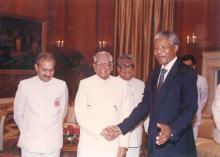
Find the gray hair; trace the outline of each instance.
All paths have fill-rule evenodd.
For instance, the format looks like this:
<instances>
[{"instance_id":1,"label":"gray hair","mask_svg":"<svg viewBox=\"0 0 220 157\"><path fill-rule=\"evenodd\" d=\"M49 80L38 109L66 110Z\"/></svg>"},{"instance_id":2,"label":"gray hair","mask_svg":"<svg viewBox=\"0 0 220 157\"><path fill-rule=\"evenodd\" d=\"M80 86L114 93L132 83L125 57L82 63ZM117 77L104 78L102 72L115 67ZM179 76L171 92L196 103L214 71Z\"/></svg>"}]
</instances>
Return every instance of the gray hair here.
<instances>
[{"instance_id":1,"label":"gray hair","mask_svg":"<svg viewBox=\"0 0 220 157\"><path fill-rule=\"evenodd\" d=\"M95 63L96 63L99 55L104 54L108 55L109 59L109 61L108 59L109 63L113 63L113 58L111 54L109 52L105 51L99 51L101 52L97 52L93 57L94 64Z\"/></svg>"},{"instance_id":2,"label":"gray hair","mask_svg":"<svg viewBox=\"0 0 220 157\"><path fill-rule=\"evenodd\" d=\"M56 62L55 58L53 54L48 52L41 52L41 54L40 52L36 58L35 64L39 64L40 60L49 60L54 62L54 66L56 63Z\"/></svg>"},{"instance_id":3,"label":"gray hair","mask_svg":"<svg viewBox=\"0 0 220 157\"><path fill-rule=\"evenodd\" d=\"M178 37L176 33L169 31L164 31L157 33L154 38L154 40L159 39L157 38L163 37L167 38L171 43L172 41L173 46L174 45L180 46L179 45L180 42Z\"/></svg>"},{"instance_id":4,"label":"gray hair","mask_svg":"<svg viewBox=\"0 0 220 157\"><path fill-rule=\"evenodd\" d=\"M131 60L133 63L133 59L132 55L128 54L122 54L118 57L117 62L117 64L120 65L121 60L127 59L125 60Z\"/></svg>"}]
</instances>

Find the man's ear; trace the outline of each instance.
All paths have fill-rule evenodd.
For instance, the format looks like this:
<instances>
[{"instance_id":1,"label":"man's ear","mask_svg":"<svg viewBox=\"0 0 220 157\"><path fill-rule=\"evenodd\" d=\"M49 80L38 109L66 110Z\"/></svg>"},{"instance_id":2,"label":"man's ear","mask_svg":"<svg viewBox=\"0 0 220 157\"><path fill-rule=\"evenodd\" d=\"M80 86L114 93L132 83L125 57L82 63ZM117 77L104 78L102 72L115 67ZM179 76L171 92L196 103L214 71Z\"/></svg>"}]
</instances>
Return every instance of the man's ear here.
<instances>
[{"instance_id":1,"label":"man's ear","mask_svg":"<svg viewBox=\"0 0 220 157\"><path fill-rule=\"evenodd\" d=\"M37 64L33 65L35 66L35 70L38 71L38 65Z\"/></svg>"},{"instance_id":2,"label":"man's ear","mask_svg":"<svg viewBox=\"0 0 220 157\"><path fill-rule=\"evenodd\" d=\"M113 70L113 64L111 64L110 69L111 73Z\"/></svg>"},{"instance_id":3,"label":"man's ear","mask_svg":"<svg viewBox=\"0 0 220 157\"><path fill-rule=\"evenodd\" d=\"M117 72L121 71L120 70L120 69L117 65Z\"/></svg>"},{"instance_id":4,"label":"man's ear","mask_svg":"<svg viewBox=\"0 0 220 157\"><path fill-rule=\"evenodd\" d=\"M180 46L176 45L175 44L174 49L177 54L177 50L178 52L179 47Z\"/></svg>"}]
</instances>

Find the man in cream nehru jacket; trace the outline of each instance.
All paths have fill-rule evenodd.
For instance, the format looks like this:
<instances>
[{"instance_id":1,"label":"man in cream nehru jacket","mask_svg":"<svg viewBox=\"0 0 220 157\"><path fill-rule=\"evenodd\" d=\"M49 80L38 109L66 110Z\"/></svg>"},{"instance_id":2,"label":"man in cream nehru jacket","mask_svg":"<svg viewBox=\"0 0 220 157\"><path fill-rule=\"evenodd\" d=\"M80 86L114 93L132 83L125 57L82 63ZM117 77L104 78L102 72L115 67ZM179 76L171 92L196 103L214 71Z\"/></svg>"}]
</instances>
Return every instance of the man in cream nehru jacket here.
<instances>
[{"instance_id":1,"label":"man in cream nehru jacket","mask_svg":"<svg viewBox=\"0 0 220 157\"><path fill-rule=\"evenodd\" d=\"M80 127L80 135L77 154L77 157L124 157L126 150L128 146L129 134L120 136L114 140L110 141L106 140L103 136L107 133L102 130L107 126L120 122L129 115L130 111L130 99L128 93L128 88L127 83L123 80L119 78L111 76L110 74L113 68L113 60L111 54L105 51L102 51L95 54L93 58L94 61L93 66L96 74L80 81L79 88L76 96L75 103L75 110L76 118Z\"/></svg>"},{"instance_id":2,"label":"man in cream nehru jacket","mask_svg":"<svg viewBox=\"0 0 220 157\"><path fill-rule=\"evenodd\" d=\"M145 85L144 82L138 79L134 78L134 70L135 66L133 60L133 58L129 55L125 54L121 54L123 55L120 55L117 62L117 70L120 78L126 81L128 85L131 100L131 104L130 104L132 109L136 107L141 101L143 96L144 90ZM126 154L126 157L139 157L140 153L140 148L142 141L142 123L140 123L135 129L131 131L130 135L129 142L128 150ZM144 121L144 126L146 131L148 129L149 119L148 119Z\"/></svg>"},{"instance_id":3,"label":"man in cream nehru jacket","mask_svg":"<svg viewBox=\"0 0 220 157\"><path fill-rule=\"evenodd\" d=\"M35 68L37 75L31 78L21 81L18 88L15 98L14 105L14 118L17 125L20 131L20 135L18 145L21 149L22 157L60 157L60 151L62 147L63 143L63 121L66 113L68 101L68 91L66 83L64 81L57 79L53 77L55 68L55 58L51 53L43 52L38 55L36 61Z\"/></svg>"}]
</instances>

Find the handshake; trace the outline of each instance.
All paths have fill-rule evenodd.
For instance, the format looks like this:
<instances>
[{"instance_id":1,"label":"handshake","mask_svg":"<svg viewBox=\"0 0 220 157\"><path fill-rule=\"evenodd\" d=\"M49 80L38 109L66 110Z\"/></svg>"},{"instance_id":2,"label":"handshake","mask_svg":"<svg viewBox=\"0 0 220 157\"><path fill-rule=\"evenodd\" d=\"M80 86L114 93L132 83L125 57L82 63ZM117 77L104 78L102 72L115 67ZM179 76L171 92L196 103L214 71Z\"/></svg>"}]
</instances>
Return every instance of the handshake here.
<instances>
[{"instance_id":1,"label":"handshake","mask_svg":"<svg viewBox=\"0 0 220 157\"><path fill-rule=\"evenodd\" d=\"M121 131L117 126L111 125L113 126L109 126L102 130L101 134L106 140L111 141L118 137L121 133Z\"/></svg>"}]
</instances>

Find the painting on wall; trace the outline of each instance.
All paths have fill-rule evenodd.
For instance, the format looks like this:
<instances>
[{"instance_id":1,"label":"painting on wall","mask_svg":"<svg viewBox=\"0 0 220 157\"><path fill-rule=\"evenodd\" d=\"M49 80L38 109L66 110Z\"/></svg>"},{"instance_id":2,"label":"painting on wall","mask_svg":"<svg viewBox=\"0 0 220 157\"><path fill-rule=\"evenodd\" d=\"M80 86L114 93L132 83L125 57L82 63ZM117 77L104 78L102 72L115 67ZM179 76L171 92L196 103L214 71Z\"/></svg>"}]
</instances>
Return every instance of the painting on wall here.
<instances>
[{"instance_id":1,"label":"painting on wall","mask_svg":"<svg viewBox=\"0 0 220 157\"><path fill-rule=\"evenodd\" d=\"M36 55L41 51L42 47L42 22L38 20L27 19L13 16L0 15L0 69L7 70L29 70L33 69L34 64Z\"/></svg>"}]
</instances>

